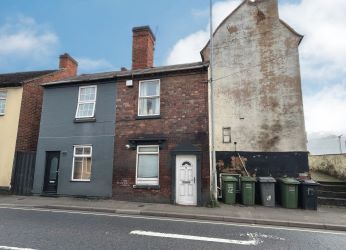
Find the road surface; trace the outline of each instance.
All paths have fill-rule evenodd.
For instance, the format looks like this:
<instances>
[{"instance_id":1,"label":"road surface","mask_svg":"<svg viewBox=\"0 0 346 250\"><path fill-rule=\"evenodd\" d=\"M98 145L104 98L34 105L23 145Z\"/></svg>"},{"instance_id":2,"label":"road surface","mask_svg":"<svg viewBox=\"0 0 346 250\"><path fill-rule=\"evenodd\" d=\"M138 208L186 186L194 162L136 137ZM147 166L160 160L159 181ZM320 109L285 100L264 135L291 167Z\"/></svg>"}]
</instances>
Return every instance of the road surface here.
<instances>
[{"instance_id":1,"label":"road surface","mask_svg":"<svg viewBox=\"0 0 346 250\"><path fill-rule=\"evenodd\" d=\"M240 224L191 220L108 214L86 212L38 209L30 208L0 207L0 249L21 250L42 249L40 250L61 249L175 249L296 249L346 249L346 232L342 232L276 227L270 227Z\"/></svg>"}]
</instances>

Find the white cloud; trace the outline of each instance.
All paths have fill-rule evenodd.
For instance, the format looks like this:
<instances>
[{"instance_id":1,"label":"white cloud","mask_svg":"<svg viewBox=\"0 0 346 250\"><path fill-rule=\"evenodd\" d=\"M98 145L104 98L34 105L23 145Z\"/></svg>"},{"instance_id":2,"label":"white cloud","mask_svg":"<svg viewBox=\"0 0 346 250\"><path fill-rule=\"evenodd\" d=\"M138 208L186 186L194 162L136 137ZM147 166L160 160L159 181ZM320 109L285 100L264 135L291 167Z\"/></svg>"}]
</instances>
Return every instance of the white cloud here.
<instances>
[{"instance_id":1,"label":"white cloud","mask_svg":"<svg viewBox=\"0 0 346 250\"><path fill-rule=\"evenodd\" d=\"M46 27L42 25L37 24L33 18L21 16L17 18L9 20L0 26L0 65L5 66L10 62L13 62L23 60L27 60L39 62L44 62L46 58L55 53L55 51L59 41L57 35Z\"/></svg>"},{"instance_id":2,"label":"white cloud","mask_svg":"<svg viewBox=\"0 0 346 250\"><path fill-rule=\"evenodd\" d=\"M316 94L305 97L305 108L306 128L308 132L308 150L313 154L334 154L340 152L340 145L338 137L339 135L343 135L341 142L342 151L346 153L346 80L342 83L333 86L324 88Z\"/></svg>"},{"instance_id":3,"label":"white cloud","mask_svg":"<svg viewBox=\"0 0 346 250\"><path fill-rule=\"evenodd\" d=\"M76 58L78 65L79 71L83 73L89 72L102 71L114 70L114 68L112 64L106 60L104 59L99 59L81 58Z\"/></svg>"},{"instance_id":4,"label":"white cloud","mask_svg":"<svg viewBox=\"0 0 346 250\"><path fill-rule=\"evenodd\" d=\"M208 35L208 31L205 31L201 30L186 37L178 41L173 48L170 53L167 59L166 64L169 65L192 62L201 61L200 51L207 42L209 37Z\"/></svg>"},{"instance_id":5,"label":"white cloud","mask_svg":"<svg viewBox=\"0 0 346 250\"><path fill-rule=\"evenodd\" d=\"M342 75L346 77L346 69L344 66L344 61L346 57L346 15L346 1L342 0L302 0L299 4L286 3L280 6L280 15L282 19L286 21L294 28L305 36L303 42L300 47L300 53L302 61L302 74L305 79L310 80L318 80L318 84L326 83L330 80L336 79L340 79Z\"/></svg>"},{"instance_id":6,"label":"white cloud","mask_svg":"<svg viewBox=\"0 0 346 250\"><path fill-rule=\"evenodd\" d=\"M343 83L324 88L316 94L304 97L306 128L311 138L324 137L328 135L339 134L346 134L346 80Z\"/></svg>"},{"instance_id":7,"label":"white cloud","mask_svg":"<svg viewBox=\"0 0 346 250\"><path fill-rule=\"evenodd\" d=\"M179 40L173 47L170 52L166 61L167 66L168 65L201 61L200 52L209 40L210 32L209 23L206 28L193 33ZM213 5L213 25L214 29L222 22L224 18L232 12L239 4L241 0L228 0L226 1L218 2ZM194 10L193 13L194 16L199 15L205 15L206 17L209 16L204 14L209 11L204 11L200 10L198 11Z\"/></svg>"}]
</instances>

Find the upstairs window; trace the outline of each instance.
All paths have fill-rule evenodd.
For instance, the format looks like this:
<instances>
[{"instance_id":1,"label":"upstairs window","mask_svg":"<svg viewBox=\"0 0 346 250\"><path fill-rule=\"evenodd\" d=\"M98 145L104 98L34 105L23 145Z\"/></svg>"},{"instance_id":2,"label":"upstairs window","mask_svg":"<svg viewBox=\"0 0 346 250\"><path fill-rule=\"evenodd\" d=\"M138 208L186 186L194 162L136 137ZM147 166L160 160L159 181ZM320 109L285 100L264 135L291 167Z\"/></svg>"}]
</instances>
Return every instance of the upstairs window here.
<instances>
[{"instance_id":1,"label":"upstairs window","mask_svg":"<svg viewBox=\"0 0 346 250\"><path fill-rule=\"evenodd\" d=\"M138 112L138 116L156 116L160 115L160 80L149 80L147 81L140 81L139 84L139 97Z\"/></svg>"},{"instance_id":2,"label":"upstairs window","mask_svg":"<svg viewBox=\"0 0 346 250\"><path fill-rule=\"evenodd\" d=\"M96 101L97 87L97 86L84 86L79 88L78 104L76 114L76 118L90 118L94 117Z\"/></svg>"},{"instance_id":3,"label":"upstairs window","mask_svg":"<svg viewBox=\"0 0 346 250\"><path fill-rule=\"evenodd\" d=\"M76 145L78 146L74 146L73 162L72 173L72 180L75 181L90 181L91 175L92 152L92 146Z\"/></svg>"},{"instance_id":4,"label":"upstairs window","mask_svg":"<svg viewBox=\"0 0 346 250\"><path fill-rule=\"evenodd\" d=\"M5 108L7 93L4 91L0 91L0 115L4 115L5 113Z\"/></svg>"}]
</instances>

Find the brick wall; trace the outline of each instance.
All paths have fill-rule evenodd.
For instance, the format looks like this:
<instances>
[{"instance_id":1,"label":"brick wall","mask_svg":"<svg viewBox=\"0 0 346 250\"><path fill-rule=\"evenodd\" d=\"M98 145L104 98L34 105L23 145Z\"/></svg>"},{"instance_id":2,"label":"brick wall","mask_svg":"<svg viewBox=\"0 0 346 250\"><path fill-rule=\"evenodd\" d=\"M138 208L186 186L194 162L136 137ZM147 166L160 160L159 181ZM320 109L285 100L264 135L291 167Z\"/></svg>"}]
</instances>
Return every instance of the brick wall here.
<instances>
[{"instance_id":1,"label":"brick wall","mask_svg":"<svg viewBox=\"0 0 346 250\"><path fill-rule=\"evenodd\" d=\"M154 59L154 54L155 38L149 26L142 26L144 27L139 27L133 28L133 33L132 56L132 69L140 69L149 68L153 67Z\"/></svg>"},{"instance_id":2,"label":"brick wall","mask_svg":"<svg viewBox=\"0 0 346 250\"><path fill-rule=\"evenodd\" d=\"M137 120L138 100L138 92L139 80L148 80L146 79L134 79L134 87L125 87L125 81L119 81L117 85L115 151L113 177L113 197L118 199L157 202L170 202L172 192L171 188L172 182L171 174L172 170L171 161L171 150L181 143L190 143L200 148L202 151L201 171L202 175L202 196L209 192L209 168L208 133L208 96L207 71L204 69L197 72L191 72L179 73L162 76L154 76L150 79L161 79L160 89L161 93L160 98L160 119ZM125 145L130 143L127 140L144 136L161 136L167 139L160 151L159 158L159 180L160 190L134 189L136 170L136 150L130 149L126 149Z\"/></svg>"},{"instance_id":3,"label":"brick wall","mask_svg":"<svg viewBox=\"0 0 346 250\"><path fill-rule=\"evenodd\" d=\"M16 151L36 151L39 132L41 113L42 109L43 91L41 84L53 81L55 81L72 76L71 71L67 70L59 70L59 71L40 77L31 80L24 84L23 85L23 90L20 114L17 137L16 147Z\"/></svg>"}]
</instances>

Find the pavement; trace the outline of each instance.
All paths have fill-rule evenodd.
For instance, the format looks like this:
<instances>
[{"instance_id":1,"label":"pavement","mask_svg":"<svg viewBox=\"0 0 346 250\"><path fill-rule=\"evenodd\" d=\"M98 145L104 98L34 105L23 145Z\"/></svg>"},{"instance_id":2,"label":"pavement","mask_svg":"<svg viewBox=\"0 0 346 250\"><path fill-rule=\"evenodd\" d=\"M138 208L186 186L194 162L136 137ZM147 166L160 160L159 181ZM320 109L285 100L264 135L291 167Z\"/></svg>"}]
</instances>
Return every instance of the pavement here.
<instances>
[{"instance_id":1,"label":"pavement","mask_svg":"<svg viewBox=\"0 0 346 250\"><path fill-rule=\"evenodd\" d=\"M294 209L286 209L279 207L271 208L260 206L227 205L220 203L220 207L214 208L201 207L181 206L168 204L148 203L121 201L109 199L95 199L64 197L56 197L58 198L35 196L22 196L0 195L0 207L23 207L49 209L72 210L107 213L118 214L136 215L162 217L193 219L198 220L217 221L278 226L331 230L346 231L346 207L338 207L320 206L317 211Z\"/></svg>"}]
</instances>

